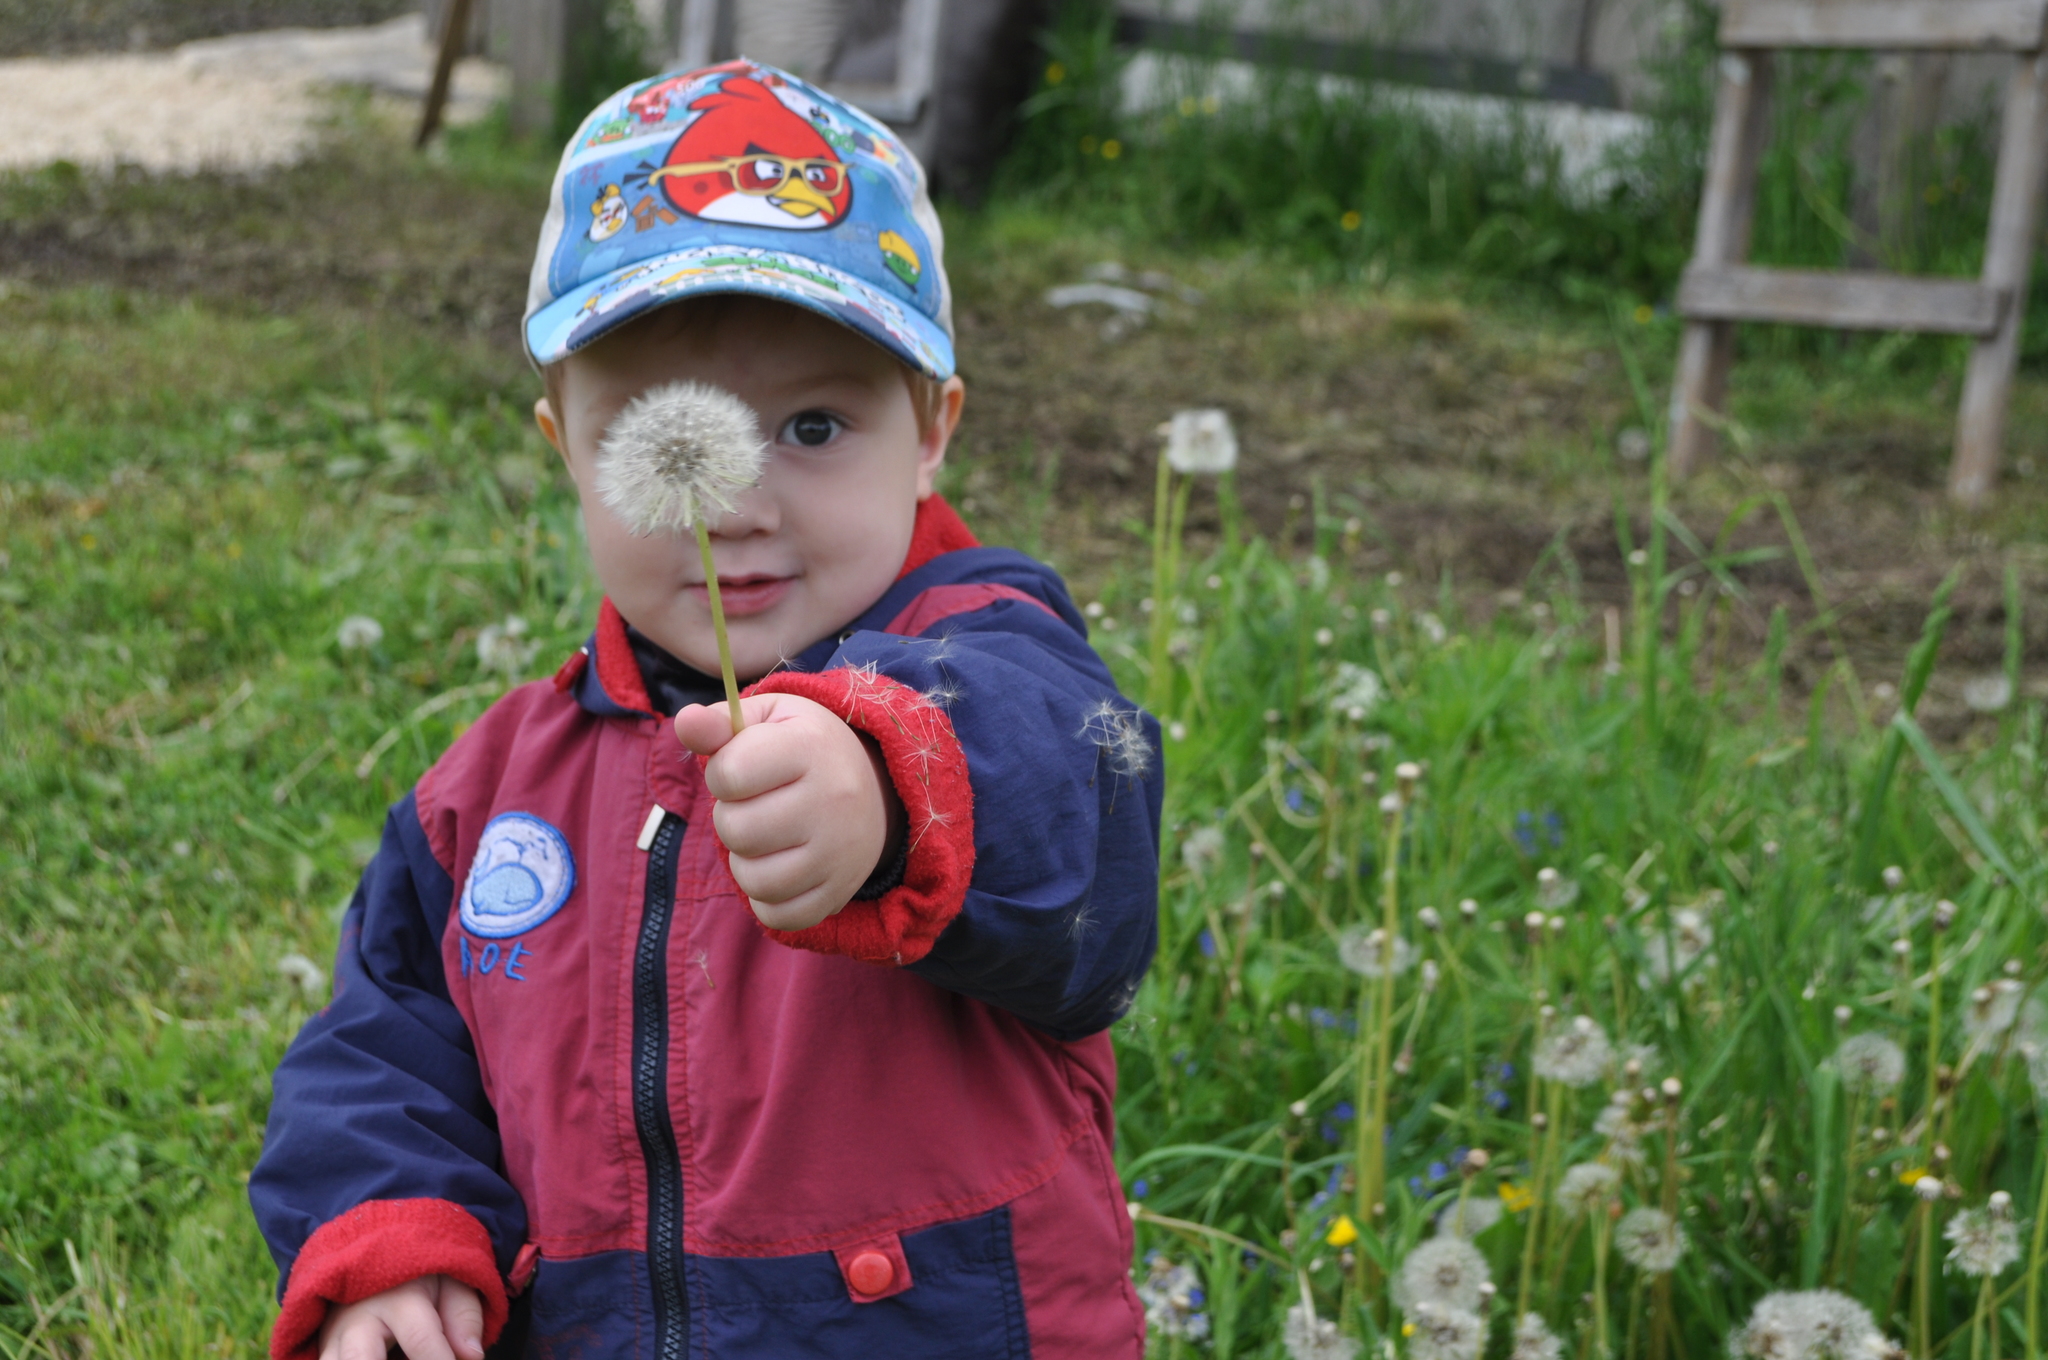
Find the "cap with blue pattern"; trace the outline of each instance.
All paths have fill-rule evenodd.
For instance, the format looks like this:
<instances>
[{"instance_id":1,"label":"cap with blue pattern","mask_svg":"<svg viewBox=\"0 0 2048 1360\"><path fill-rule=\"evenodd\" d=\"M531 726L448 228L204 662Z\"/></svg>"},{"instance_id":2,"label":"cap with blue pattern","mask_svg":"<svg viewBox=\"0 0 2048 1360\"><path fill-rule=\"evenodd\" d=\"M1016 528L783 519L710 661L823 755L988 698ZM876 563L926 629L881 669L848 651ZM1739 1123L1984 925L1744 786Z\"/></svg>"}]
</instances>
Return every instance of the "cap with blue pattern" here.
<instances>
[{"instance_id":1,"label":"cap with blue pattern","mask_svg":"<svg viewBox=\"0 0 2048 1360\"><path fill-rule=\"evenodd\" d=\"M942 262L943 239L922 169L907 148L881 123L784 71L741 59L692 72L644 80L611 96L586 118L559 164L532 274L524 330L528 354L538 365L552 364L650 309L691 296L743 293L791 303L841 322L934 379L954 373L949 290Z\"/></svg>"}]
</instances>

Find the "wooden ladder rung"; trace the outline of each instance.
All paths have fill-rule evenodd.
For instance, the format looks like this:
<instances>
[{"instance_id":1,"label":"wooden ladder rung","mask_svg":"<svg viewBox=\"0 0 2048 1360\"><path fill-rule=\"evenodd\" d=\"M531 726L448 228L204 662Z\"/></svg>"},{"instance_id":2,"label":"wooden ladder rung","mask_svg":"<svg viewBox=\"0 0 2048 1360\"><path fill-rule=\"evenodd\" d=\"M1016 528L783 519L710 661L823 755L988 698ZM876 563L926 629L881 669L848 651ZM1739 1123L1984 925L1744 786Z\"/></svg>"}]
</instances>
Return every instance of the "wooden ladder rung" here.
<instances>
[{"instance_id":1,"label":"wooden ladder rung","mask_svg":"<svg viewBox=\"0 0 2048 1360\"><path fill-rule=\"evenodd\" d=\"M1678 292L1678 312L1692 320L1772 322L1842 329L1906 331L1989 337L1998 333L2009 301L2008 293L1973 281L1912 277L1861 271L1802 271L1728 266L1687 269Z\"/></svg>"},{"instance_id":2,"label":"wooden ladder rung","mask_svg":"<svg viewBox=\"0 0 2048 1360\"><path fill-rule=\"evenodd\" d=\"M1860 48L1902 50L1979 49L2025 52L2038 51L2044 44L2044 24L2048 24L2048 0L1726 0L1719 38L1723 48Z\"/></svg>"}]
</instances>

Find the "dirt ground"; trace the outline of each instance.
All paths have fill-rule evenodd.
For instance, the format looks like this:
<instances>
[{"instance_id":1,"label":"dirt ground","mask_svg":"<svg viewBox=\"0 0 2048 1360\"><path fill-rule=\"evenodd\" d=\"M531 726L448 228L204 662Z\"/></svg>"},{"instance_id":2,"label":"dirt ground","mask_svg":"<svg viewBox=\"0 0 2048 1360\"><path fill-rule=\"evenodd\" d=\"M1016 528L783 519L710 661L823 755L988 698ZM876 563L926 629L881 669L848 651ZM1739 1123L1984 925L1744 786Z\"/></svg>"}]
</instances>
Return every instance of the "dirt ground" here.
<instances>
[{"instance_id":1,"label":"dirt ground","mask_svg":"<svg viewBox=\"0 0 2048 1360\"><path fill-rule=\"evenodd\" d=\"M1643 419L1610 321L1447 279L1338 286L1270 260L1177 256L1001 209L953 222L949 256L970 403L959 446L963 508L995 534L1045 549L1085 589L1143 551L1132 527L1149 516L1157 425L1181 406L1224 406L1243 435L1242 495L1251 524L1304 550L1316 496L1334 522L1357 519L1357 562L1434 594L1446 579L1465 609L1480 616L1573 580L1596 610L1626 601L1627 568L1617 538L1617 504L1642 538L1649 480L1636 453ZM457 172L415 160L388 134L359 133L310 163L258 177L154 178L134 173L0 188L0 278L39 288L93 282L258 311L328 307L446 333L488 336L504 356L507 385L522 381L516 329L546 170ZM1710 544L1735 512L1731 545L1788 549L1787 530L1767 497L1781 493L1810 546L1834 629L1868 686L1893 679L1942 575L1961 564L1957 619L1925 715L1953 737L1970 726L1961 686L2002 662L2006 565L2019 570L2029 599L2048 572L2048 379L2027 373L2014 410L2007 482L1989 515L1959 517L1942 496L1957 365L1918 361L1884 368L1866 346L1834 359L1750 357L1737 372L1739 448L1676 495L1677 517ZM1778 603L1802 626L1821 613L1792 553L1736 571L1747 597L1731 601L1731 646L1753 654ZM1043 294L1113 262L1157 296L1152 317L1129 328L1098 304L1056 310ZM1618 337L1640 356L1650 401L1661 406L1676 330L1667 320L1620 321ZM1801 632L1792 650L1794 681L1817 680L1835 644L1817 627ZM2048 609L2027 620L2028 690L2048 693ZM1195 498L1196 536L1215 532L1213 497Z\"/></svg>"}]
</instances>

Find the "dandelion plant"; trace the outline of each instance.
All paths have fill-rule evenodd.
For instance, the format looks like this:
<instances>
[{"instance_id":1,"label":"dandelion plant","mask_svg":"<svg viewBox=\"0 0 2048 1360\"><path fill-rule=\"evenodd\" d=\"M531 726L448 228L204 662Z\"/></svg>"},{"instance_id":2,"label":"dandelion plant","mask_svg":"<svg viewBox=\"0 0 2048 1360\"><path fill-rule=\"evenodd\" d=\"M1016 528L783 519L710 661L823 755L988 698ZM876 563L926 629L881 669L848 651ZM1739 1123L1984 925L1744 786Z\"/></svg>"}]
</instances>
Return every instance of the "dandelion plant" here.
<instances>
[{"instance_id":1,"label":"dandelion plant","mask_svg":"<svg viewBox=\"0 0 2048 1360\"><path fill-rule=\"evenodd\" d=\"M600 445L596 487L605 505L620 517L635 536L694 529L701 559L733 732L744 726L716 570L706 520L713 509L731 513L740 494L761 477L766 451L753 410L730 392L699 382L675 382L651 388L627 404L610 425Z\"/></svg>"}]
</instances>

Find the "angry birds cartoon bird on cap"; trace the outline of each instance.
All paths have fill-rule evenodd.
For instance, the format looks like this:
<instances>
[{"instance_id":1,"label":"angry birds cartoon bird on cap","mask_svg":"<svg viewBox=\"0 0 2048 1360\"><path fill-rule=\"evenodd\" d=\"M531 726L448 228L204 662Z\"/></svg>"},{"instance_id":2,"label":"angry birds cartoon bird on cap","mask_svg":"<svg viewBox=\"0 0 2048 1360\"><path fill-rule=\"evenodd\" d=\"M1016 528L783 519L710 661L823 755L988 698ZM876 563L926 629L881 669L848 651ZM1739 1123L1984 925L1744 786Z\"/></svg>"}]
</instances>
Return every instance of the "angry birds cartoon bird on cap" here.
<instances>
[{"instance_id":1,"label":"angry birds cartoon bird on cap","mask_svg":"<svg viewBox=\"0 0 2048 1360\"><path fill-rule=\"evenodd\" d=\"M794 230L818 230L838 223L851 205L852 185L843 161L812 124L785 105L760 81L736 75L689 105L699 115L673 144L663 165L648 176L677 211L711 221Z\"/></svg>"}]
</instances>

